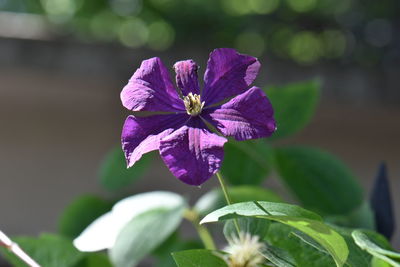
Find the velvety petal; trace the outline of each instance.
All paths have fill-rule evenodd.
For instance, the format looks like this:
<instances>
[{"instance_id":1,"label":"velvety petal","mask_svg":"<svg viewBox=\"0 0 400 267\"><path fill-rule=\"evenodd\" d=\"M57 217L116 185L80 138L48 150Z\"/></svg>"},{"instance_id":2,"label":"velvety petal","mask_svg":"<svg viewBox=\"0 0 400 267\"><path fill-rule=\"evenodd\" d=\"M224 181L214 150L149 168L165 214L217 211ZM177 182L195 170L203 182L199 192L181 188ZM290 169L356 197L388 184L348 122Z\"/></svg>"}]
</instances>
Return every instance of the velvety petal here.
<instances>
[{"instance_id":1,"label":"velvety petal","mask_svg":"<svg viewBox=\"0 0 400 267\"><path fill-rule=\"evenodd\" d=\"M216 127L220 132L226 136L232 136L237 140L245 140L266 137L270 136L276 129L276 124L273 115L273 108L267 97L262 90L256 87L252 87L251 89L232 99L228 102L217 108L208 109L203 111L202 117Z\"/></svg>"},{"instance_id":2,"label":"velvety petal","mask_svg":"<svg viewBox=\"0 0 400 267\"><path fill-rule=\"evenodd\" d=\"M176 177L185 183L191 185L201 185L217 172L221 165L223 158L223 145L227 140L209 131L201 121L202 126L198 127L188 126L184 126L161 140L159 149L162 159L173 174Z\"/></svg>"},{"instance_id":3,"label":"velvety petal","mask_svg":"<svg viewBox=\"0 0 400 267\"><path fill-rule=\"evenodd\" d=\"M143 61L140 67L133 75L126 86L123 89L121 93L121 99L123 106L132 111L178 111L185 110L182 99L181 101L170 79L167 69L159 58L156 57Z\"/></svg>"},{"instance_id":4,"label":"velvety petal","mask_svg":"<svg viewBox=\"0 0 400 267\"><path fill-rule=\"evenodd\" d=\"M259 62L256 58L250 56L237 53L234 49L224 48L216 49L210 54L204 79L205 83L203 93L202 101L205 101L205 105L208 106L214 103L217 103L225 99L239 94L247 90L256 77L261 64Z\"/></svg>"},{"instance_id":5,"label":"velvety petal","mask_svg":"<svg viewBox=\"0 0 400 267\"><path fill-rule=\"evenodd\" d=\"M124 124L121 138L123 151L124 151L128 167L130 167L146 153L158 149L160 143L160 139L167 136L175 130L181 127L189 117L185 114L174 114L170 115L156 115L148 117L142 117L128 116Z\"/></svg>"},{"instance_id":6,"label":"velvety petal","mask_svg":"<svg viewBox=\"0 0 400 267\"><path fill-rule=\"evenodd\" d=\"M176 74L176 81L178 88L180 88L184 96L188 95L191 91L194 94L200 94L199 88L197 71L198 69L198 65L192 60L185 60L183 61L175 62L174 67Z\"/></svg>"}]
</instances>

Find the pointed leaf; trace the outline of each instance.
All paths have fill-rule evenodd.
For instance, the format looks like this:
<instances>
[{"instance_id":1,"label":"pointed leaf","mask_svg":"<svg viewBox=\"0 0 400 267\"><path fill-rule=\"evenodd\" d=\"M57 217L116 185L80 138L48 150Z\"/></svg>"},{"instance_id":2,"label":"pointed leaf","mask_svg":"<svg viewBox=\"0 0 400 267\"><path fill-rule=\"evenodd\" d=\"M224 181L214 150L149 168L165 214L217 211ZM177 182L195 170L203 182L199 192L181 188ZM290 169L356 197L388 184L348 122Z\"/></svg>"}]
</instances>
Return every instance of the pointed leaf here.
<instances>
[{"instance_id":1,"label":"pointed leaf","mask_svg":"<svg viewBox=\"0 0 400 267\"><path fill-rule=\"evenodd\" d=\"M179 207L187 205L185 199L179 195L174 193L161 191L154 191L156 192L151 192L139 194L126 198L116 203L111 211L101 216L88 226L74 241L74 245L81 251L95 251L112 248L119 233L130 220L139 215L145 212L157 209L163 208L172 210Z\"/></svg>"},{"instance_id":2,"label":"pointed leaf","mask_svg":"<svg viewBox=\"0 0 400 267\"><path fill-rule=\"evenodd\" d=\"M372 255L396 267L400 267L400 253L391 250L391 248L389 244L383 237L376 233L370 231L362 230L356 230L352 232L352 236L358 246L365 250Z\"/></svg>"},{"instance_id":3,"label":"pointed leaf","mask_svg":"<svg viewBox=\"0 0 400 267\"><path fill-rule=\"evenodd\" d=\"M268 160L268 154L272 155L272 149L264 142L251 140L242 142L230 141L224 145L224 159L221 170L222 173L229 183L233 185L246 185L244 184L259 185L266 177L270 170L267 160Z\"/></svg>"},{"instance_id":4,"label":"pointed leaf","mask_svg":"<svg viewBox=\"0 0 400 267\"><path fill-rule=\"evenodd\" d=\"M172 232L176 230L182 220L184 208L183 205L174 209L161 208L143 213L133 218L120 232L114 245L110 251L110 258L116 267L136 266L139 261L141 260L151 252L159 245L167 239Z\"/></svg>"},{"instance_id":5,"label":"pointed leaf","mask_svg":"<svg viewBox=\"0 0 400 267\"><path fill-rule=\"evenodd\" d=\"M103 186L107 189L112 191L121 189L124 187L129 185L143 175L145 171L148 167L151 160L152 155L148 154L144 155L140 161L136 162L134 166L128 169L123 151L122 151L121 147L116 147L107 155L100 169L100 181Z\"/></svg>"},{"instance_id":6,"label":"pointed leaf","mask_svg":"<svg viewBox=\"0 0 400 267\"><path fill-rule=\"evenodd\" d=\"M58 225L58 232L63 235L70 238L74 238L78 236L85 228L97 218L103 214L111 210L112 203L101 198L97 196L89 195L84 195L77 198L65 209L63 213L60 217Z\"/></svg>"},{"instance_id":7,"label":"pointed leaf","mask_svg":"<svg viewBox=\"0 0 400 267\"><path fill-rule=\"evenodd\" d=\"M276 139L286 137L294 134L303 129L310 121L315 111L319 96L320 86L320 82L316 80L290 84L283 86L278 86L267 88L265 91L271 102L274 108L274 114L277 124L277 130L271 138Z\"/></svg>"},{"instance_id":8,"label":"pointed leaf","mask_svg":"<svg viewBox=\"0 0 400 267\"><path fill-rule=\"evenodd\" d=\"M74 248L70 240L63 237L50 234L42 234L39 238L27 237L21 237L13 238L13 241L17 243L23 250L42 266L51 267L75 267L76 264L82 260L85 255ZM26 267L26 264L14 255L7 251L4 254L5 258L16 267Z\"/></svg>"},{"instance_id":9,"label":"pointed leaf","mask_svg":"<svg viewBox=\"0 0 400 267\"><path fill-rule=\"evenodd\" d=\"M276 164L279 175L285 182L296 197L303 203L305 207L322 213L331 215L336 214L346 214L350 212L361 205L363 199L361 186L355 179L348 168L340 161L332 155L314 148L300 147L288 147L286 148L280 148L276 149Z\"/></svg>"},{"instance_id":10,"label":"pointed leaf","mask_svg":"<svg viewBox=\"0 0 400 267\"><path fill-rule=\"evenodd\" d=\"M387 171L386 166L383 162L379 169L378 175L377 175L373 189L372 189L370 201L372 210L373 210L375 219L377 232L381 233L383 235L390 240L393 235L395 226L395 219L393 211L391 195L390 194L390 189L389 180L387 176Z\"/></svg>"},{"instance_id":11,"label":"pointed leaf","mask_svg":"<svg viewBox=\"0 0 400 267\"><path fill-rule=\"evenodd\" d=\"M228 267L227 263L215 252L210 250L200 249L195 250L189 250L176 252L172 253L172 255L178 267Z\"/></svg>"}]
</instances>

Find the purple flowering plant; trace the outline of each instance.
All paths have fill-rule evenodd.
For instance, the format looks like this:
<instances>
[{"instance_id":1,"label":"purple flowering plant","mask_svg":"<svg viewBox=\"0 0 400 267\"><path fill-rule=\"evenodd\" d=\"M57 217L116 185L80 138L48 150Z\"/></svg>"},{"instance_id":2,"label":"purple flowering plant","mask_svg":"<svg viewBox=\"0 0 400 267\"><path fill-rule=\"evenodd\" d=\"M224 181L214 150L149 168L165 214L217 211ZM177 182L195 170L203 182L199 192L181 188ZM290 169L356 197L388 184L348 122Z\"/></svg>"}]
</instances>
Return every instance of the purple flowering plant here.
<instances>
[{"instance_id":1,"label":"purple flowering plant","mask_svg":"<svg viewBox=\"0 0 400 267\"><path fill-rule=\"evenodd\" d=\"M112 193L112 201L99 196L85 195L73 201L60 218L58 235L46 234L36 238L17 238L18 245L0 230L0 253L15 266L78 267L112 267L153 266L154 261L158 267L251 267L274 266L280 267L341 266L359 267L400 266L400 254L394 251L385 238L390 239L395 229L386 168L381 166L370 203L364 200L361 187L348 168L334 156L315 148L275 144L275 140L292 135L300 130L309 122L318 102L319 82L314 81L262 88L252 86L261 65L257 59L228 48L220 48L211 52L204 75L204 85L201 90L198 79L198 67L193 60L178 61L173 67L176 74L176 87L171 81L168 70L157 56L142 62L120 94L123 106L134 113L127 117L122 130L122 145L108 155L100 171L101 184ZM190 206L188 199L175 192L159 191L140 193L129 196L119 191L128 187L133 180L140 178L151 162L151 157L143 155L156 149L173 175L186 184L199 186L216 174L220 185L201 196L194 204ZM281 195L265 187L264 180L270 176L273 169L291 196ZM180 234L179 227L184 219L192 224L198 238L193 240ZM219 222L223 229L216 227L210 232L207 225ZM226 243L216 242L219 232L224 235ZM290 203L296 198L296 205Z\"/></svg>"},{"instance_id":2,"label":"purple flowering plant","mask_svg":"<svg viewBox=\"0 0 400 267\"><path fill-rule=\"evenodd\" d=\"M175 63L174 68L176 75L176 88L172 83L167 69L159 58L153 58L143 61L121 92L121 99L123 106L134 112L142 111L159 112L164 113L145 117L131 115L126 119L122 132L122 144L128 167L132 167L144 154L153 150L158 150L164 162L174 176L189 185L201 185L220 169L223 158L223 147L227 137L232 137L239 141L267 137L271 136L276 129L272 105L263 91L257 87L250 87L257 75L260 67L259 61L254 57L240 54L233 49L221 48L211 52L204 75L204 87L201 91L198 80L198 65L192 60L184 60Z\"/></svg>"}]
</instances>

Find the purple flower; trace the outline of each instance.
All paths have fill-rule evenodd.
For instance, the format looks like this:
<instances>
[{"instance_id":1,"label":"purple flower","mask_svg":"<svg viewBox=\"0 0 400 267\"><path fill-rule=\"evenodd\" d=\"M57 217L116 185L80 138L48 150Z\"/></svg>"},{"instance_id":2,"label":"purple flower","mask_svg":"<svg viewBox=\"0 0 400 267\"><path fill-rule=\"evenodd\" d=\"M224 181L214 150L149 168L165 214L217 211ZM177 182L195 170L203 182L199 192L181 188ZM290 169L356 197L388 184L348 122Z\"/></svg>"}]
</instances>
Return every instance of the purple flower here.
<instances>
[{"instance_id":1,"label":"purple flower","mask_svg":"<svg viewBox=\"0 0 400 267\"><path fill-rule=\"evenodd\" d=\"M257 87L249 87L256 77L261 64L256 58L238 53L234 49L222 48L213 51L210 55L204 77L204 87L202 92L199 87L197 73L198 67L193 60L186 60L175 63L174 68L176 75L177 91L169 78L168 71L159 58L153 58L143 61L121 93L122 104L131 111L164 112L161 114L142 117L132 115L127 118L123 127L122 136L122 145L129 168L141 158L143 154L158 149L163 160L175 177L190 185L200 185L209 179L221 166L223 158L223 146L227 139L211 131L207 125L211 125L224 136L231 136L240 141L270 136L276 129L272 106L263 91Z\"/></svg>"}]
</instances>

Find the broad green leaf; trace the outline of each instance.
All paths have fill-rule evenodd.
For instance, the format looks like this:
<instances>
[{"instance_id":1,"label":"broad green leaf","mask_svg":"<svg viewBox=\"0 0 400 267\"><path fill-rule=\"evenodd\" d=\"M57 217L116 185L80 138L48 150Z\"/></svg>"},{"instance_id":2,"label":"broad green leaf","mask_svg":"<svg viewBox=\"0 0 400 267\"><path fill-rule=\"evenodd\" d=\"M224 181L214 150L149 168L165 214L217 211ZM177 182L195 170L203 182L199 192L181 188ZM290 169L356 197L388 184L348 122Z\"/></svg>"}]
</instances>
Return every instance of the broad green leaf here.
<instances>
[{"instance_id":1,"label":"broad green leaf","mask_svg":"<svg viewBox=\"0 0 400 267\"><path fill-rule=\"evenodd\" d=\"M258 218L248 217L244 217L236 219L236 221L241 231L248 233L249 233L253 236L257 236L262 240L267 233L270 222L266 220ZM225 223L223 231L225 238L228 239L232 238L232 236L237 236L237 230L235 226L234 220L227 220Z\"/></svg>"},{"instance_id":2,"label":"broad green leaf","mask_svg":"<svg viewBox=\"0 0 400 267\"><path fill-rule=\"evenodd\" d=\"M106 253L87 253L84 259L82 260L75 266L73 267L113 267Z\"/></svg>"},{"instance_id":3,"label":"broad green leaf","mask_svg":"<svg viewBox=\"0 0 400 267\"><path fill-rule=\"evenodd\" d=\"M172 232L176 230L182 220L185 207L184 205L172 209L162 208L149 211L141 214L133 218L119 233L114 246L109 251L111 259L115 266L118 267L135 266L141 260L150 253L168 238Z\"/></svg>"},{"instance_id":4,"label":"broad green leaf","mask_svg":"<svg viewBox=\"0 0 400 267\"><path fill-rule=\"evenodd\" d=\"M296 267L296 263L292 256L286 251L282 249L276 247L270 246L272 245L267 244L265 251L262 252L263 256L278 267Z\"/></svg>"},{"instance_id":5,"label":"broad green leaf","mask_svg":"<svg viewBox=\"0 0 400 267\"><path fill-rule=\"evenodd\" d=\"M265 91L274 108L274 116L277 123L277 130L271 138L276 139L292 135L303 129L310 121L315 111L319 96L320 86L320 82L316 80L291 84L283 86L278 86L267 88Z\"/></svg>"},{"instance_id":6,"label":"broad green leaf","mask_svg":"<svg viewBox=\"0 0 400 267\"><path fill-rule=\"evenodd\" d=\"M252 201L259 201L280 202L284 201L275 193L270 190L266 189L256 186L236 186L228 187L228 191L230 196L233 203ZM226 201L221 190L222 189L213 189L205 194L198 200L194 206L194 209L201 215L205 215L213 211L226 205Z\"/></svg>"},{"instance_id":7,"label":"broad green leaf","mask_svg":"<svg viewBox=\"0 0 400 267\"><path fill-rule=\"evenodd\" d=\"M112 203L101 198L97 196L89 195L84 195L75 199L64 211L60 217L58 224L58 232L63 235L70 238L74 238L78 236L87 226L97 218L103 214L111 210Z\"/></svg>"},{"instance_id":8,"label":"broad green leaf","mask_svg":"<svg viewBox=\"0 0 400 267\"><path fill-rule=\"evenodd\" d=\"M391 250L390 244L386 241L384 237L378 234L371 231L361 230L356 230L352 232L352 236L358 246L365 250L372 255L396 267L400 267L400 253Z\"/></svg>"},{"instance_id":9,"label":"broad green leaf","mask_svg":"<svg viewBox=\"0 0 400 267\"><path fill-rule=\"evenodd\" d=\"M388 263L384 261L379 258L375 257L373 257L371 262L371 266L374 267L391 267L393 266Z\"/></svg>"},{"instance_id":10,"label":"broad green leaf","mask_svg":"<svg viewBox=\"0 0 400 267\"><path fill-rule=\"evenodd\" d=\"M228 267L227 263L218 255L219 253L214 251L202 249L195 250L189 250L176 252L172 253L172 255L178 267Z\"/></svg>"},{"instance_id":11,"label":"broad green leaf","mask_svg":"<svg viewBox=\"0 0 400 267\"><path fill-rule=\"evenodd\" d=\"M316 249L303 241L293 234L294 229L286 225L278 223L272 223L267 234L265 238L272 246L279 248L287 252L293 257L294 261L294 266L299 267L322 267L335 266L335 263L332 257L328 254Z\"/></svg>"},{"instance_id":12,"label":"broad green leaf","mask_svg":"<svg viewBox=\"0 0 400 267\"><path fill-rule=\"evenodd\" d=\"M122 150L120 147L116 147L107 155L100 169L100 182L106 189L111 190L118 190L124 187L129 185L143 175L149 164L151 160L152 154L147 154L145 155L129 169L127 167L125 158Z\"/></svg>"},{"instance_id":13,"label":"broad green leaf","mask_svg":"<svg viewBox=\"0 0 400 267\"><path fill-rule=\"evenodd\" d=\"M348 214L344 215L325 216L325 220L336 225L352 228L358 228L374 230L375 228L375 221L373 212L370 207L368 201L365 200L362 205L355 210Z\"/></svg>"},{"instance_id":14,"label":"broad green leaf","mask_svg":"<svg viewBox=\"0 0 400 267\"><path fill-rule=\"evenodd\" d=\"M343 163L333 156L327 153L314 148L300 147L288 147L284 148L278 148L275 153L276 165L279 175L284 181L296 197L303 203L305 207L319 212L325 214L347 214L361 205L363 198L362 193L362 189L349 170Z\"/></svg>"},{"instance_id":15,"label":"broad green leaf","mask_svg":"<svg viewBox=\"0 0 400 267\"><path fill-rule=\"evenodd\" d=\"M347 245L343 237L327 225L323 223L318 215L294 205L280 203L262 202L244 202L230 205L215 211L207 215L200 223L207 223L234 218L238 218L241 216L250 216L258 218L263 218L285 224L294 228L306 234L312 238L324 248L333 258L338 266L342 266L347 259L349 253Z\"/></svg>"},{"instance_id":16,"label":"broad green leaf","mask_svg":"<svg viewBox=\"0 0 400 267\"><path fill-rule=\"evenodd\" d=\"M70 240L66 238L59 236L48 234L42 234L39 238L27 237L18 237L13 239L23 250L42 266L49 267L73 267L81 261L85 255L74 248ZM16 267L26 267L26 264L9 252L4 253L6 259Z\"/></svg>"},{"instance_id":17,"label":"broad green leaf","mask_svg":"<svg viewBox=\"0 0 400 267\"><path fill-rule=\"evenodd\" d=\"M157 267L175 267L176 265L171 254L172 252L177 251L195 249L202 249L204 246L200 241L196 240L185 240L180 237L177 231L176 231L156 249L152 253L157 259L157 264L154 265Z\"/></svg>"},{"instance_id":18,"label":"broad green leaf","mask_svg":"<svg viewBox=\"0 0 400 267\"><path fill-rule=\"evenodd\" d=\"M264 142L251 140L244 142L230 141L224 145L224 161L221 170L222 173L228 182L233 185L242 185L246 184L259 185L269 173L270 168L268 162L268 154L272 155L273 152L269 146Z\"/></svg>"},{"instance_id":19,"label":"broad green leaf","mask_svg":"<svg viewBox=\"0 0 400 267\"><path fill-rule=\"evenodd\" d=\"M350 229L334 226L332 225L331 227L342 236L345 240L349 249L349 255L345 265L348 266L355 266L353 267L362 266L366 266L364 267L370 266L371 256L366 252L356 245L351 235L352 230ZM328 252L321 246L313 240L308 236L298 231L292 232L292 234L300 239L300 240L323 253L327 256ZM323 255L320 256L323 257Z\"/></svg>"},{"instance_id":20,"label":"broad green leaf","mask_svg":"<svg viewBox=\"0 0 400 267\"><path fill-rule=\"evenodd\" d=\"M110 248L114 245L119 232L134 218L142 213L161 208L171 210L187 205L185 199L181 196L175 193L162 191L155 191L153 192L143 193L132 196L121 200L114 205L111 211L99 217L93 222L74 240L74 244L79 250L89 252L97 251Z\"/></svg>"}]
</instances>

